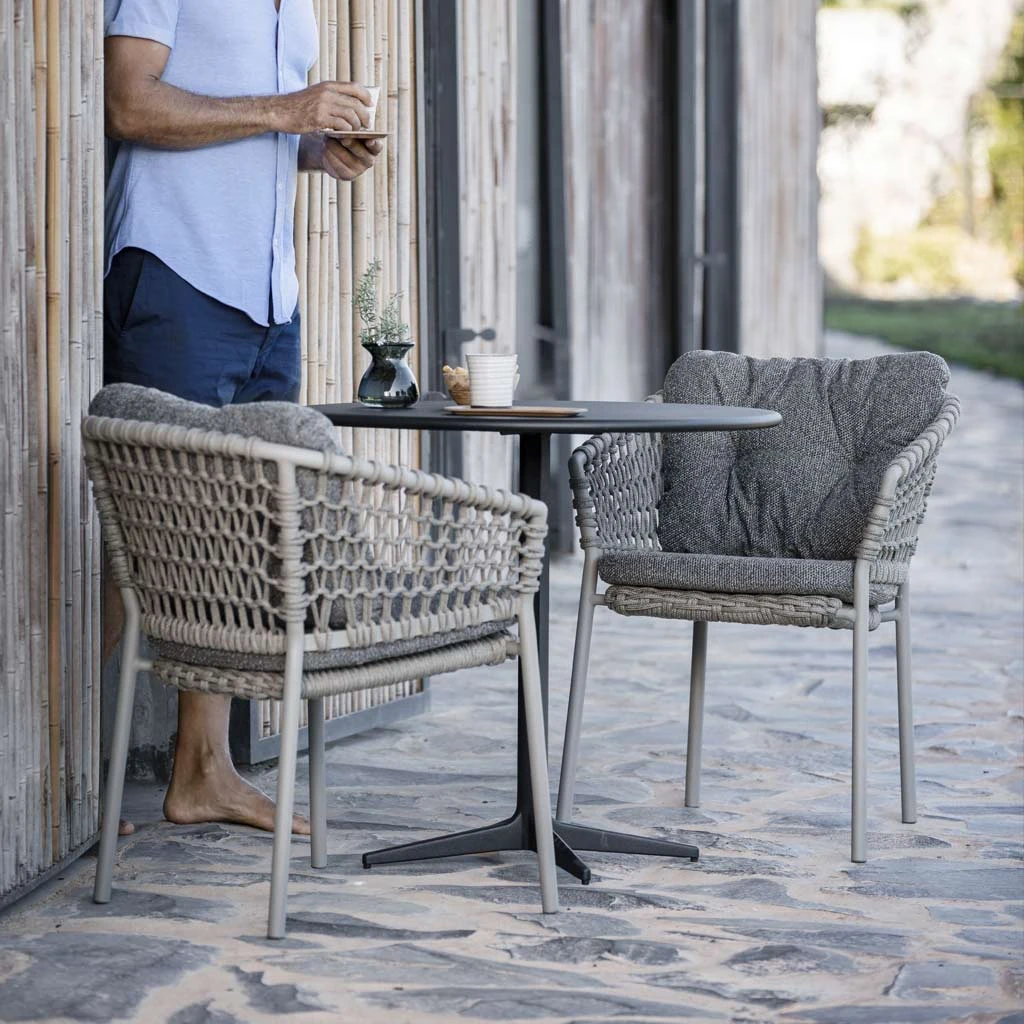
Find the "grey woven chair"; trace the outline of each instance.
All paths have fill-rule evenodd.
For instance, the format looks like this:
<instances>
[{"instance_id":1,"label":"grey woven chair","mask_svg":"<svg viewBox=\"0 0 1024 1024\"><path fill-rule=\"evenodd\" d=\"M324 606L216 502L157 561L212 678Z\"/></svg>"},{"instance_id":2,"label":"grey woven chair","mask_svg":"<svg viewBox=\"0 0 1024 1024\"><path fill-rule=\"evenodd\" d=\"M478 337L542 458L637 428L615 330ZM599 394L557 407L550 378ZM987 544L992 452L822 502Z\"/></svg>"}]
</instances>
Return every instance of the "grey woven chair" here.
<instances>
[{"instance_id":1,"label":"grey woven chair","mask_svg":"<svg viewBox=\"0 0 1024 1024\"><path fill-rule=\"evenodd\" d=\"M623 615L693 620L684 804L698 807L708 623L712 621L853 629L852 787L851 859L865 860L866 694L868 631L895 622L902 809L903 822L916 821L912 714L909 569L940 449L959 417L959 401L945 391L949 373L942 360L925 352L864 360L756 360L728 353L697 352L685 355L670 369L663 391L651 400L728 404L774 408L783 414L783 424L771 430L725 435L603 435L589 439L569 460L572 491L585 556L557 812L559 820L571 818L594 608L602 606Z\"/></svg>"},{"instance_id":2,"label":"grey woven chair","mask_svg":"<svg viewBox=\"0 0 1024 1024\"><path fill-rule=\"evenodd\" d=\"M127 611L124 650L94 896L97 903L109 901L136 679L142 669L177 688L283 701L268 932L273 939L284 936L300 700L309 702L311 866L326 867L324 696L497 663L518 655L522 661L543 911L558 910L533 597L541 573L547 511L540 501L443 477L340 455L328 420L312 410L279 403L212 409L131 385L114 385L99 394L83 427L86 459L113 573ZM141 634L156 651L151 662L138 656ZM304 442L304 447L275 443L283 438Z\"/></svg>"}]
</instances>

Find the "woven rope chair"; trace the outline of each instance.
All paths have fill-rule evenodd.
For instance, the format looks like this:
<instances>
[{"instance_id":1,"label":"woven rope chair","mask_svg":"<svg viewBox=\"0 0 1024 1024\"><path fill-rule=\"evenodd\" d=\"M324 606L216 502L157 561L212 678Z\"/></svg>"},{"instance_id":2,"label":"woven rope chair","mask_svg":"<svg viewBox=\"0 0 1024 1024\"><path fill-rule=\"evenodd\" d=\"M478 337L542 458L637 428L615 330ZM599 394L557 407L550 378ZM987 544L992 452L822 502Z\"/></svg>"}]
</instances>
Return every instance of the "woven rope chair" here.
<instances>
[{"instance_id":1,"label":"woven rope chair","mask_svg":"<svg viewBox=\"0 0 1024 1024\"><path fill-rule=\"evenodd\" d=\"M124 651L94 897L101 904L109 901L136 679L144 669L178 689L283 700L268 928L270 938L284 937L300 700L308 700L312 867L326 867L324 696L497 663L518 655L522 660L543 911L558 910L533 600L541 571L547 512L542 502L441 476L201 429L92 416L83 421L85 453L114 577L127 611ZM139 636L146 635L157 654L151 662L139 657Z\"/></svg>"},{"instance_id":2,"label":"woven rope chair","mask_svg":"<svg viewBox=\"0 0 1024 1024\"><path fill-rule=\"evenodd\" d=\"M935 420L890 461L885 469L853 559L847 562L818 562L800 559L679 556L663 551L659 533L659 509L663 496L663 438L658 435L606 434L592 438L575 450L570 460L570 479L582 547L585 553L557 810L559 820L571 820L594 610L599 605L623 615L690 620L693 624L686 761L685 806L698 807L708 622L790 625L853 630L853 659L851 860L865 861L867 633L883 623L895 623L902 811L904 823L916 822L912 698L909 567L935 473L937 454L959 418L959 399L947 394ZM688 587L673 587L666 580L681 557L687 560ZM747 586L721 586L723 572L742 577ZM813 581L819 580L822 593L814 593ZM599 593L599 578L610 584ZM663 401L660 392L649 400Z\"/></svg>"}]
</instances>

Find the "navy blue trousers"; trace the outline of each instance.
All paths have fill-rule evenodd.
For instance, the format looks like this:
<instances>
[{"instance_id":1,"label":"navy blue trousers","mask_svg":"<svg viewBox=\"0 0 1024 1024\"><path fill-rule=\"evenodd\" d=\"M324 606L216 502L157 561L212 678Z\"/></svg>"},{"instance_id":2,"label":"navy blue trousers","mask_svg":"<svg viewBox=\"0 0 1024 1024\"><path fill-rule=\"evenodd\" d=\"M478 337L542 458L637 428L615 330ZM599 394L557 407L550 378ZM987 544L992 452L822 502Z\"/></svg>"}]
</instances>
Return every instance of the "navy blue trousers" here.
<instances>
[{"instance_id":1,"label":"navy blue trousers","mask_svg":"<svg viewBox=\"0 0 1024 1024\"><path fill-rule=\"evenodd\" d=\"M194 401L214 406L271 400L298 401L301 375L300 328L298 310L287 324L262 327L242 312L198 291L154 255L141 249L127 248L117 253L104 283L104 383L126 382L151 387Z\"/></svg>"}]
</instances>

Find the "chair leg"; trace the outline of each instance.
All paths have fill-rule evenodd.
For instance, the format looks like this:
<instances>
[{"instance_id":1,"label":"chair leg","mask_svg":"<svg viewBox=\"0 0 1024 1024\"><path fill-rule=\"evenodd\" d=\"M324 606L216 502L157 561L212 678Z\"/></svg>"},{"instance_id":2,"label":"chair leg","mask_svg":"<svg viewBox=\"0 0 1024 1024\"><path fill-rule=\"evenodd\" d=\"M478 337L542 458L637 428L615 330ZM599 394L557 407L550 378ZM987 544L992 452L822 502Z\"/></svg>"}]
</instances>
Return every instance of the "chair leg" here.
<instances>
[{"instance_id":1,"label":"chair leg","mask_svg":"<svg viewBox=\"0 0 1024 1024\"><path fill-rule=\"evenodd\" d=\"M308 700L308 732L311 842L311 867L324 869L327 865L326 777L325 762L324 705L323 697Z\"/></svg>"},{"instance_id":2,"label":"chair leg","mask_svg":"<svg viewBox=\"0 0 1024 1024\"><path fill-rule=\"evenodd\" d=\"M855 570L855 612L853 638L852 721L852 783L851 806L851 861L859 863L866 861L866 736L867 714L869 585L869 562L857 560Z\"/></svg>"},{"instance_id":3,"label":"chair leg","mask_svg":"<svg viewBox=\"0 0 1024 1024\"><path fill-rule=\"evenodd\" d=\"M299 718L302 676L302 639L300 631L295 640L289 635L283 699L277 793L275 814L268 926L268 938L276 939L285 937L287 893L289 875Z\"/></svg>"},{"instance_id":4,"label":"chair leg","mask_svg":"<svg viewBox=\"0 0 1024 1024\"><path fill-rule=\"evenodd\" d=\"M917 819L913 707L912 700L912 664L910 622L911 610L909 581L903 583L897 592L896 603L896 645L898 709L902 819L904 823L914 823Z\"/></svg>"},{"instance_id":5,"label":"chair leg","mask_svg":"<svg viewBox=\"0 0 1024 1024\"><path fill-rule=\"evenodd\" d=\"M708 626L708 622L693 622L693 628L686 761L685 807L700 807L700 780L702 757L702 742Z\"/></svg>"},{"instance_id":6,"label":"chair leg","mask_svg":"<svg viewBox=\"0 0 1024 1024\"><path fill-rule=\"evenodd\" d=\"M545 730L540 683L540 670L536 628L531 595L520 602L518 621L526 724L529 753L536 839L543 913L556 913L559 909L548 772Z\"/></svg>"},{"instance_id":7,"label":"chair leg","mask_svg":"<svg viewBox=\"0 0 1024 1024\"><path fill-rule=\"evenodd\" d=\"M126 615L116 713L109 768L103 807L103 819L94 886L94 902L104 904L110 901L124 783L138 671L139 631L139 611L135 595L130 592L122 592Z\"/></svg>"},{"instance_id":8,"label":"chair leg","mask_svg":"<svg viewBox=\"0 0 1024 1024\"><path fill-rule=\"evenodd\" d=\"M593 548L586 551L581 585L569 699L560 773L560 779L557 803L557 816L559 820L569 821L572 815L579 750L579 741L584 703L592 633L597 583L597 570L598 554Z\"/></svg>"}]
</instances>

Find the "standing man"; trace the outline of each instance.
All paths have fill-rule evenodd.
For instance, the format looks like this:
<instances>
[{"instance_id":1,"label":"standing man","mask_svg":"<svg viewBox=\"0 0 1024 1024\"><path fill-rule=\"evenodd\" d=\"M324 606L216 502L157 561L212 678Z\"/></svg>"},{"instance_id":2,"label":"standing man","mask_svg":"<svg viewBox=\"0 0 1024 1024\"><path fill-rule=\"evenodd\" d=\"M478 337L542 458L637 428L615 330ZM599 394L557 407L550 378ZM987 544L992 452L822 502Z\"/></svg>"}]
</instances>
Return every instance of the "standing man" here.
<instances>
[{"instance_id":1,"label":"standing man","mask_svg":"<svg viewBox=\"0 0 1024 1024\"><path fill-rule=\"evenodd\" d=\"M104 301L105 382L127 382L152 387L209 405L298 398L301 372L293 227L297 171L321 171L349 181L372 167L380 142L326 139L320 131L357 129L369 125L371 96L360 84L329 82L306 88L307 74L320 52L312 0L106 0L106 116L108 137L118 142L106 196L107 267ZM173 773L164 804L165 817L176 823L227 821L273 830L273 802L237 775L228 750L229 697L181 692ZM294 831L308 833L308 823L296 817ZM119 628L105 631L109 650Z\"/></svg>"}]
</instances>

